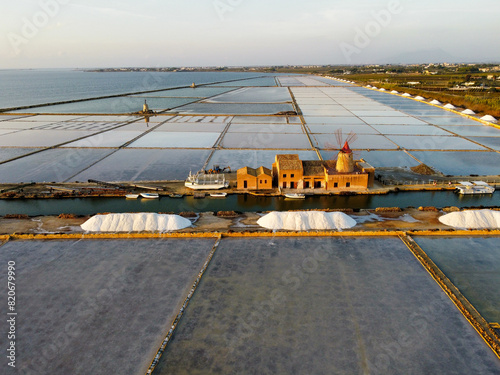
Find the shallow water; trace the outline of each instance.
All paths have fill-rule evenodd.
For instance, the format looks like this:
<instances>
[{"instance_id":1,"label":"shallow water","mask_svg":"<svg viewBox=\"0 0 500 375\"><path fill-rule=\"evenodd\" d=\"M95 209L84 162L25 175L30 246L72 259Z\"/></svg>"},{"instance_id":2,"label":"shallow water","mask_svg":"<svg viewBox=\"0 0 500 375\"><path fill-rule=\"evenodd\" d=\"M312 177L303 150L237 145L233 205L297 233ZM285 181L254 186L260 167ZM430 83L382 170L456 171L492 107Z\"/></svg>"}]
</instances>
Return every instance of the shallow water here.
<instances>
[{"instance_id":1,"label":"shallow water","mask_svg":"<svg viewBox=\"0 0 500 375\"><path fill-rule=\"evenodd\" d=\"M121 97L86 101L80 102L32 108L16 111L16 113L92 113L114 113L119 114L137 112L142 110L145 98L151 110L160 111L187 104L199 100L198 98L160 98L152 97L148 98L140 97L125 96Z\"/></svg>"},{"instance_id":2,"label":"shallow water","mask_svg":"<svg viewBox=\"0 0 500 375\"><path fill-rule=\"evenodd\" d=\"M86 72L67 69L69 70L0 70L0 108L5 108L87 98L152 90L172 87L189 86L193 82L200 84L228 80L262 76L262 74L253 73L200 72ZM274 78L270 77L266 80L274 82ZM242 82L258 82L256 79Z\"/></svg>"},{"instance_id":3,"label":"shallow water","mask_svg":"<svg viewBox=\"0 0 500 375\"><path fill-rule=\"evenodd\" d=\"M424 163L440 171L446 175L467 176L472 174L479 175L496 175L500 174L500 154L493 152L482 152L438 151L411 151L410 153Z\"/></svg>"},{"instance_id":4,"label":"shallow water","mask_svg":"<svg viewBox=\"0 0 500 375\"><path fill-rule=\"evenodd\" d=\"M437 373L469 374L474 373L495 373L500 367L497 359L455 307L398 238L303 238L223 239L154 374L237 374L244 373L267 374L363 374L363 368L370 368L371 372L390 375L403 373L410 367L417 373L426 373L428 368ZM397 355L387 355L387 348L398 347ZM405 347L399 346L401 336L405 338ZM388 360L380 361L382 354Z\"/></svg>"},{"instance_id":5,"label":"shallow water","mask_svg":"<svg viewBox=\"0 0 500 375\"><path fill-rule=\"evenodd\" d=\"M452 192L406 192L382 195L330 196L312 196L302 200L287 199L282 197L262 197L236 194L228 196L224 199L211 198L195 199L191 196L187 196L181 199L163 197L158 200L128 200L122 197L118 198L94 198L17 200L0 200L0 215L24 213L32 216L45 215L58 215L62 213L71 213L81 215L90 215L102 212L118 213L123 212L174 212L193 211L197 212L234 210L243 212L266 211L278 211L337 208L372 209L379 207L410 207L427 206L444 207L449 206L466 207L491 206L498 205L498 197L494 195L482 196L461 196ZM112 176L113 172L107 173ZM94 176L103 178L104 176Z\"/></svg>"},{"instance_id":6,"label":"shallow water","mask_svg":"<svg viewBox=\"0 0 500 375\"><path fill-rule=\"evenodd\" d=\"M224 114L233 115L246 114L250 115L253 114L255 115L266 114L270 115L282 112L294 111L292 104L223 104L201 103L193 103L168 112L180 112L188 114L215 114L219 115Z\"/></svg>"},{"instance_id":7,"label":"shallow water","mask_svg":"<svg viewBox=\"0 0 500 375\"><path fill-rule=\"evenodd\" d=\"M415 237L416 241L438 266L458 288L488 322L500 322L500 299L497 288L500 284L500 250L498 237L472 237L458 238L436 237Z\"/></svg>"},{"instance_id":8,"label":"shallow water","mask_svg":"<svg viewBox=\"0 0 500 375\"><path fill-rule=\"evenodd\" d=\"M218 103L275 103L290 102L292 101L288 89L280 87L272 87L266 88L260 87L248 87L235 90L228 93L213 97L205 102Z\"/></svg>"}]
</instances>

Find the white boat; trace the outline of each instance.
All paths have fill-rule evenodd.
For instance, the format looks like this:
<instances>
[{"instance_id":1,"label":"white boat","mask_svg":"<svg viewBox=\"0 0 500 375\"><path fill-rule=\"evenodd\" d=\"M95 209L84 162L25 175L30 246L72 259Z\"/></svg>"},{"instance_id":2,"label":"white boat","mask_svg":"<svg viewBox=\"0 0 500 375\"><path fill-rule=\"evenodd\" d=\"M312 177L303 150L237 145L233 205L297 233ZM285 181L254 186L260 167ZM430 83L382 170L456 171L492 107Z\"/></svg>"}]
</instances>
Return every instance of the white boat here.
<instances>
[{"instance_id":1,"label":"white boat","mask_svg":"<svg viewBox=\"0 0 500 375\"><path fill-rule=\"evenodd\" d=\"M284 197L291 199L305 199L305 194L295 193L288 193L283 195L286 196Z\"/></svg>"},{"instance_id":2,"label":"white boat","mask_svg":"<svg viewBox=\"0 0 500 375\"><path fill-rule=\"evenodd\" d=\"M227 195L227 193L223 192L219 193L210 193L210 196L216 198L225 198Z\"/></svg>"},{"instance_id":3,"label":"white boat","mask_svg":"<svg viewBox=\"0 0 500 375\"><path fill-rule=\"evenodd\" d=\"M149 199L155 199L159 198L159 194L153 193L140 193L140 195L142 198Z\"/></svg>"},{"instance_id":4,"label":"white boat","mask_svg":"<svg viewBox=\"0 0 500 375\"><path fill-rule=\"evenodd\" d=\"M139 196L139 194L127 194L125 195L126 199L137 199Z\"/></svg>"},{"instance_id":5,"label":"white boat","mask_svg":"<svg viewBox=\"0 0 500 375\"><path fill-rule=\"evenodd\" d=\"M185 182L185 187L195 190L215 190L229 187L229 182L225 178L225 174L206 174L199 172L194 175L190 172Z\"/></svg>"},{"instance_id":6,"label":"white boat","mask_svg":"<svg viewBox=\"0 0 500 375\"><path fill-rule=\"evenodd\" d=\"M493 194L496 189L492 186L488 185L485 181L474 181L473 183L466 181L461 181L459 186L457 186L457 192L464 195L479 194Z\"/></svg>"}]
</instances>

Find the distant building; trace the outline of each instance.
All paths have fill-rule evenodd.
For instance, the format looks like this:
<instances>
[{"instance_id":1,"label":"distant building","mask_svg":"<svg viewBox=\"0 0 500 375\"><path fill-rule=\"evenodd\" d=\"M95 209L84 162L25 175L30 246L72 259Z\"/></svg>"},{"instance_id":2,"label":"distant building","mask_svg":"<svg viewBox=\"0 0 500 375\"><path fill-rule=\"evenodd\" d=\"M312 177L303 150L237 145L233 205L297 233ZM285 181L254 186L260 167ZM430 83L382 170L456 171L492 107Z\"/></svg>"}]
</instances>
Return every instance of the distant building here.
<instances>
[{"instance_id":1,"label":"distant building","mask_svg":"<svg viewBox=\"0 0 500 375\"><path fill-rule=\"evenodd\" d=\"M297 154L277 154L272 167L272 174L269 169L262 167L256 169L245 167L238 170L237 175L237 188L241 190L254 190L269 189L273 187L284 189L312 190L319 189L331 191L354 190L363 190L373 186L375 170L372 166L363 160L355 161L347 141L338 155L337 160L306 160L302 161ZM269 180L273 184L265 184Z\"/></svg>"},{"instance_id":2,"label":"distant building","mask_svg":"<svg viewBox=\"0 0 500 375\"><path fill-rule=\"evenodd\" d=\"M248 167L241 168L237 172L237 189L244 190L265 190L272 189L272 176L271 171L267 168L262 166L256 169Z\"/></svg>"}]
</instances>

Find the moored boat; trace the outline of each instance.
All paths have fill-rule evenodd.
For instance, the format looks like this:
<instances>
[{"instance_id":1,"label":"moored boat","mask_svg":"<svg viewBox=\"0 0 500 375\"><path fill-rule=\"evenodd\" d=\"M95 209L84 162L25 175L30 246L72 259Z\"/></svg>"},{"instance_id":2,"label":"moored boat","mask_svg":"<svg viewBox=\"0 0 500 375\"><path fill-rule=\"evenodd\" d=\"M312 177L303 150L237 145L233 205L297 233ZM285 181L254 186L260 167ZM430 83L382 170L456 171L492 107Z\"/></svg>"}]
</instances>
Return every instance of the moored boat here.
<instances>
[{"instance_id":1,"label":"moored boat","mask_svg":"<svg viewBox=\"0 0 500 375\"><path fill-rule=\"evenodd\" d=\"M125 195L126 199L137 199L139 196L139 194L127 194Z\"/></svg>"},{"instance_id":2,"label":"moored boat","mask_svg":"<svg viewBox=\"0 0 500 375\"><path fill-rule=\"evenodd\" d=\"M481 194L493 194L495 190L495 187L489 185L483 181L473 181L472 183L467 181L461 181L459 186L457 186L457 192L464 195Z\"/></svg>"},{"instance_id":3,"label":"moored boat","mask_svg":"<svg viewBox=\"0 0 500 375\"><path fill-rule=\"evenodd\" d=\"M215 190L229 187L229 182L225 178L225 174L206 174L199 172L194 175L190 172L185 182L185 187L195 190Z\"/></svg>"},{"instance_id":4,"label":"moored boat","mask_svg":"<svg viewBox=\"0 0 500 375\"><path fill-rule=\"evenodd\" d=\"M140 195L142 198L149 199L155 199L159 198L159 194L153 193L140 193Z\"/></svg>"},{"instance_id":5,"label":"moored boat","mask_svg":"<svg viewBox=\"0 0 500 375\"><path fill-rule=\"evenodd\" d=\"M184 196L181 194L169 194L169 197L172 198L181 198Z\"/></svg>"},{"instance_id":6,"label":"moored boat","mask_svg":"<svg viewBox=\"0 0 500 375\"><path fill-rule=\"evenodd\" d=\"M305 194L297 193L286 193L288 194L284 194L285 198L294 199L305 199Z\"/></svg>"},{"instance_id":7,"label":"moored boat","mask_svg":"<svg viewBox=\"0 0 500 375\"><path fill-rule=\"evenodd\" d=\"M228 193L222 192L218 193L210 193L210 196L216 198L224 198L228 195L226 194Z\"/></svg>"}]
</instances>

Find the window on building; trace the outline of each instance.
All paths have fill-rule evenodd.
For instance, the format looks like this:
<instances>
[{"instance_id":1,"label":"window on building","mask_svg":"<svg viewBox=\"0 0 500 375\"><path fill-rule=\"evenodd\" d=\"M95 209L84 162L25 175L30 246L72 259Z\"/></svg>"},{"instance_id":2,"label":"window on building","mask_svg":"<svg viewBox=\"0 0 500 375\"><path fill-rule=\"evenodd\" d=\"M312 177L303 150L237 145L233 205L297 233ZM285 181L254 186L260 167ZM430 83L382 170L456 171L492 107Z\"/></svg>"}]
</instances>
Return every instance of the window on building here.
<instances>
[{"instance_id":1,"label":"window on building","mask_svg":"<svg viewBox=\"0 0 500 375\"><path fill-rule=\"evenodd\" d=\"M317 188L321 188L321 181L315 181L314 183L314 187Z\"/></svg>"},{"instance_id":2,"label":"window on building","mask_svg":"<svg viewBox=\"0 0 500 375\"><path fill-rule=\"evenodd\" d=\"M346 187L350 187L351 183L350 185L350 182L346 182Z\"/></svg>"},{"instance_id":3,"label":"window on building","mask_svg":"<svg viewBox=\"0 0 500 375\"><path fill-rule=\"evenodd\" d=\"M295 188L295 183L292 181L290 184L290 188L293 189Z\"/></svg>"},{"instance_id":4,"label":"window on building","mask_svg":"<svg viewBox=\"0 0 500 375\"><path fill-rule=\"evenodd\" d=\"M307 189L310 188L310 182L309 181L305 181L305 186L303 187Z\"/></svg>"},{"instance_id":5,"label":"window on building","mask_svg":"<svg viewBox=\"0 0 500 375\"><path fill-rule=\"evenodd\" d=\"M245 189L248 187L248 183L245 179L244 181L244 187Z\"/></svg>"},{"instance_id":6,"label":"window on building","mask_svg":"<svg viewBox=\"0 0 500 375\"><path fill-rule=\"evenodd\" d=\"M263 182L263 180L260 180L260 184L264 183Z\"/></svg>"},{"instance_id":7,"label":"window on building","mask_svg":"<svg viewBox=\"0 0 500 375\"><path fill-rule=\"evenodd\" d=\"M283 182L283 188L287 188L287 183L285 182Z\"/></svg>"},{"instance_id":8,"label":"window on building","mask_svg":"<svg viewBox=\"0 0 500 375\"><path fill-rule=\"evenodd\" d=\"M291 178L294 178L294 174L291 174Z\"/></svg>"},{"instance_id":9,"label":"window on building","mask_svg":"<svg viewBox=\"0 0 500 375\"><path fill-rule=\"evenodd\" d=\"M338 188L338 182L335 182L334 184L334 188Z\"/></svg>"},{"instance_id":10,"label":"window on building","mask_svg":"<svg viewBox=\"0 0 500 375\"><path fill-rule=\"evenodd\" d=\"M283 178L286 178L287 176L287 174L283 174Z\"/></svg>"}]
</instances>

